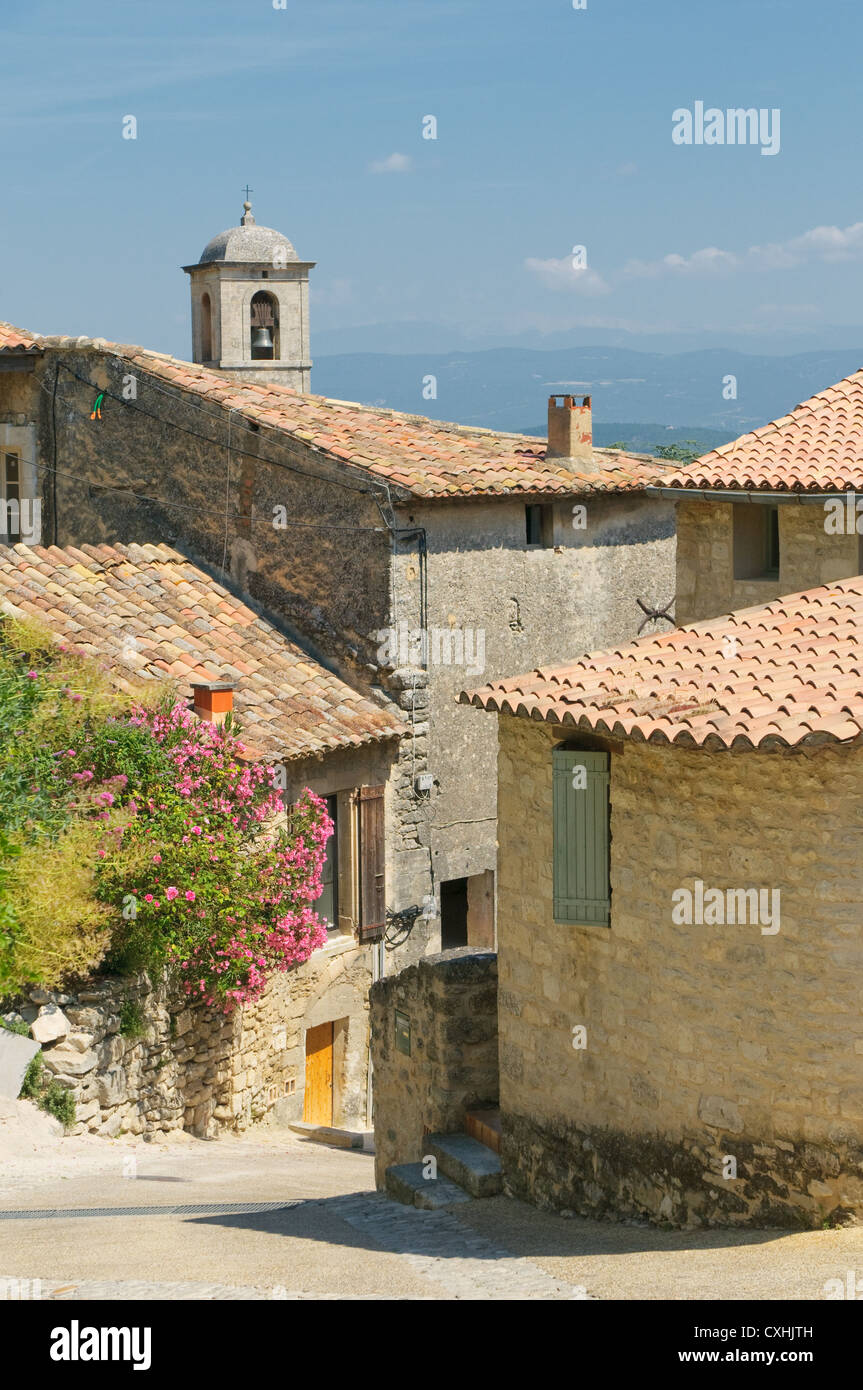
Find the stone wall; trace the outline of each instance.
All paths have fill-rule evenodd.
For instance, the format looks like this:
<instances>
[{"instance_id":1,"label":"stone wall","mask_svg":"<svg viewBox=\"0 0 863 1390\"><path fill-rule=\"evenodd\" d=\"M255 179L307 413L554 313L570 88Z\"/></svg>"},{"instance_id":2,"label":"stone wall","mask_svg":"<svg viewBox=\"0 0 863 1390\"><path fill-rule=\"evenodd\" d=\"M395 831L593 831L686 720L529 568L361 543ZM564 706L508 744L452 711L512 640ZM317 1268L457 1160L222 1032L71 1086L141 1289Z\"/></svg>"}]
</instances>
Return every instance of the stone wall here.
<instances>
[{"instance_id":1,"label":"stone wall","mask_svg":"<svg viewBox=\"0 0 863 1390\"><path fill-rule=\"evenodd\" d=\"M366 1127L368 1064L368 995L372 964L371 948L337 940L315 953L309 962L274 978L262 998L226 1017L171 994L163 982L153 983L146 974L134 978L94 977L74 993L61 994L37 989L7 1017L26 1020L43 1047L42 1056L47 1070L73 1092L76 1105L74 1132L149 1134L181 1129L210 1138L222 1130L241 1131L274 1111L282 1121L302 1118L305 1077L305 1031L324 1022L334 1021L334 1124L356 1129Z\"/></svg>"},{"instance_id":2,"label":"stone wall","mask_svg":"<svg viewBox=\"0 0 863 1390\"><path fill-rule=\"evenodd\" d=\"M677 592L676 615L678 624L697 622L737 609L769 602L776 598L860 573L860 536L827 534L823 504L782 503L778 507L780 555L779 579L734 579L732 502L684 500L677 504ZM754 510L761 510L761 504L751 504Z\"/></svg>"},{"instance_id":3,"label":"stone wall","mask_svg":"<svg viewBox=\"0 0 863 1390\"><path fill-rule=\"evenodd\" d=\"M84 340L77 347L48 348L35 371L0 383L0 411L31 393L29 411L38 424L38 459L43 462L43 540L66 544L164 541L185 550L219 574L227 551L231 582L279 617L309 650L361 689L377 684L398 701L411 720L388 791L388 816L394 837L388 906L396 912L418 905L444 882L492 873L496 858L496 741L493 728L456 702L461 688L634 637L644 616L636 601L666 603L674 588L674 515L671 503L637 494L585 497L586 526L573 527L573 500L554 502L551 547L527 546L524 498L391 504L385 483L331 461L319 449L273 430L253 427L238 416ZM427 671L380 658L381 634L406 628L481 633L486 647L481 671L462 663L431 663ZM393 954L399 967L441 947L440 918L423 918ZM98 389L109 390L100 421L89 420ZM416 776L428 771L435 780L431 792L416 793ZM285 529L272 526L277 507L285 510ZM136 399L123 404L132 377Z\"/></svg>"},{"instance_id":4,"label":"stone wall","mask_svg":"<svg viewBox=\"0 0 863 1390\"><path fill-rule=\"evenodd\" d=\"M466 1108L496 1105L498 1092L497 1020L497 958L493 952L464 948L427 958L373 985L370 996L374 1101L376 1181L382 1187L386 1168L392 1164L417 1161L423 1154L423 1135L432 1132L454 1132L463 1129ZM396 1046L396 1013L408 1020L410 1056Z\"/></svg>"},{"instance_id":5,"label":"stone wall","mask_svg":"<svg viewBox=\"0 0 863 1390\"><path fill-rule=\"evenodd\" d=\"M427 542L426 576L416 546L399 546L394 563L394 589L397 617L411 628L421 627L421 592L424 580L427 594L426 626L430 632L461 631L465 660L429 662L427 710L420 718L428 737L427 764L436 781L428 802L417 808L438 891L441 882L496 869L497 736L493 721L458 703L459 691L634 638L645 616L636 599L661 608L673 596L675 580L674 510L672 504L641 496L614 495L581 498L586 510L585 528L573 528L573 499L548 504L554 516L551 547L527 546L524 498L484 498L470 502L416 503L399 508L403 527L422 526ZM475 652L476 633L481 633L484 647L481 669L466 659Z\"/></svg>"},{"instance_id":6,"label":"stone wall","mask_svg":"<svg viewBox=\"0 0 863 1390\"><path fill-rule=\"evenodd\" d=\"M645 1216L678 1224L817 1225L863 1208L863 1019L860 1007L863 940L863 750L821 748L805 753L711 753L627 743L611 747L611 927L555 924L552 909L552 748L567 732L501 716L498 934L503 1160L508 1188L518 1196L591 1215ZM777 934L763 935L759 926L680 926L672 923L672 892L698 878L707 886L780 888L781 921ZM573 1027L586 1027L586 1048L573 1047Z\"/></svg>"}]
</instances>

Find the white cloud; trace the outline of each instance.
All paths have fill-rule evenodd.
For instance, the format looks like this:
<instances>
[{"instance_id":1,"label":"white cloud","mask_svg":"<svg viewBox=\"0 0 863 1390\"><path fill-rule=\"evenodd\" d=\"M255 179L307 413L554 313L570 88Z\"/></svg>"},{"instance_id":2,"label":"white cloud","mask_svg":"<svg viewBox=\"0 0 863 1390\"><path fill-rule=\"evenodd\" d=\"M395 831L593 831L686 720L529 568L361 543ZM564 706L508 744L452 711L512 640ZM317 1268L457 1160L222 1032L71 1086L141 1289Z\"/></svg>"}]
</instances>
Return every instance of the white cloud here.
<instances>
[{"instance_id":1,"label":"white cloud","mask_svg":"<svg viewBox=\"0 0 863 1390\"><path fill-rule=\"evenodd\" d=\"M384 159L372 162L369 166L370 172L384 174L390 173L401 174L412 172L413 164L410 156L395 152Z\"/></svg>"},{"instance_id":2,"label":"white cloud","mask_svg":"<svg viewBox=\"0 0 863 1390\"><path fill-rule=\"evenodd\" d=\"M685 274L708 274L735 269L739 266L738 256L715 247L706 247L687 257L672 253L657 261L649 262L634 260L627 262L623 269L624 275L636 278L654 278L666 272Z\"/></svg>"},{"instance_id":3,"label":"white cloud","mask_svg":"<svg viewBox=\"0 0 863 1390\"><path fill-rule=\"evenodd\" d=\"M655 261L630 260L623 268L623 275L634 278L653 278L667 273L686 274L710 274L737 270L754 271L788 269L810 262L837 263L863 258L863 221L844 228L822 225L782 242L751 246L741 253L725 251L713 246L700 249L687 257L674 252Z\"/></svg>"},{"instance_id":4,"label":"white cloud","mask_svg":"<svg viewBox=\"0 0 863 1390\"><path fill-rule=\"evenodd\" d=\"M601 275L588 267L574 267L572 257L542 259L527 257L524 263L530 272L538 276L547 287L555 289L568 289L580 294L594 296L608 293L610 288Z\"/></svg>"}]
</instances>

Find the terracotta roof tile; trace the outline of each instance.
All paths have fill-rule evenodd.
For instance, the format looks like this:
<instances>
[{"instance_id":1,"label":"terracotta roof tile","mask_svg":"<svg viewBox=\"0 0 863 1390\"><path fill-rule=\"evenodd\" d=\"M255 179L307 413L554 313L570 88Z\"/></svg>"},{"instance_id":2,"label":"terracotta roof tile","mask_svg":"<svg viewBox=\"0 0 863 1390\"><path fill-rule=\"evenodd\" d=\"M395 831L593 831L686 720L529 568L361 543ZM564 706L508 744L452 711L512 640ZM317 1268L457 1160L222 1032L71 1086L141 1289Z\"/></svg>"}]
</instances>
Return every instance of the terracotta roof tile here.
<instances>
[{"instance_id":1,"label":"terracotta roof tile","mask_svg":"<svg viewBox=\"0 0 863 1390\"><path fill-rule=\"evenodd\" d=\"M836 582L703 623L644 638L556 669L544 669L462 693L460 702L614 737L711 748L768 748L863 739L863 575Z\"/></svg>"},{"instance_id":2,"label":"terracotta roof tile","mask_svg":"<svg viewBox=\"0 0 863 1390\"><path fill-rule=\"evenodd\" d=\"M227 375L138 347L70 337L38 337L0 322L0 351L23 346L35 349L93 347L125 359L165 381L237 411L246 418L282 432L407 493L431 499L512 495L574 495L639 491L664 473L663 461L607 449L595 449L592 456L575 466L546 456L546 441L538 437L499 433L296 392L280 385L244 384Z\"/></svg>"},{"instance_id":3,"label":"terracotta roof tile","mask_svg":"<svg viewBox=\"0 0 863 1390\"><path fill-rule=\"evenodd\" d=\"M786 415L702 456L691 464L666 471L659 485L673 488L816 492L863 490L863 369L803 402Z\"/></svg>"},{"instance_id":4,"label":"terracotta roof tile","mask_svg":"<svg viewBox=\"0 0 863 1390\"><path fill-rule=\"evenodd\" d=\"M75 646L107 660L116 683L124 689L136 678L161 678L165 672L178 680L180 696L191 697L190 677L218 678L229 672L239 681L233 702L249 743L266 756L287 760L401 735L406 727L399 711L361 695L319 664L275 627L169 546L89 546L67 550L19 545L0 548L0 611L19 616L34 615ZM218 613L200 629L183 618L191 596L200 603L215 599Z\"/></svg>"}]
</instances>

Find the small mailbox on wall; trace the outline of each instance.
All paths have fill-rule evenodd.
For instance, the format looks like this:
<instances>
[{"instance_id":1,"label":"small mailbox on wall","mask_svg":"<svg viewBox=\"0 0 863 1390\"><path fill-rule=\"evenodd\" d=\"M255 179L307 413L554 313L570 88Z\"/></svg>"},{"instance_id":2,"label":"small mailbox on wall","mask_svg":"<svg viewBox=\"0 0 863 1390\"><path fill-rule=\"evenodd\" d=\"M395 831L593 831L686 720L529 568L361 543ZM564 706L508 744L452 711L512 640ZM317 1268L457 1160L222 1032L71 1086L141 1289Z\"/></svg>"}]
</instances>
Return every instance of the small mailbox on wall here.
<instances>
[{"instance_id":1,"label":"small mailbox on wall","mask_svg":"<svg viewBox=\"0 0 863 1390\"><path fill-rule=\"evenodd\" d=\"M395 1010L395 1042L396 1050L407 1056L411 1056L411 1024L409 1016L398 1010Z\"/></svg>"}]
</instances>

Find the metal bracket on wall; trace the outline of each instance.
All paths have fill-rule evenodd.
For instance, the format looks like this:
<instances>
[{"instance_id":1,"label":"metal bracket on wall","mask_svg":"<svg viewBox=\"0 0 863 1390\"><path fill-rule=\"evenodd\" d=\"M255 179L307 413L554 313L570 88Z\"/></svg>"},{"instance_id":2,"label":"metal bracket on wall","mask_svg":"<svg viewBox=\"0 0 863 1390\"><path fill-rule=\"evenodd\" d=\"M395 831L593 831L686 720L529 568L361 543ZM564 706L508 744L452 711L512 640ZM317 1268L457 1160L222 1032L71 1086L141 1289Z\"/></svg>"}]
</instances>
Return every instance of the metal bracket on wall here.
<instances>
[{"instance_id":1,"label":"metal bracket on wall","mask_svg":"<svg viewBox=\"0 0 863 1390\"><path fill-rule=\"evenodd\" d=\"M646 616L641 623L638 629L639 636L643 629L650 621L664 619L669 622L672 626L676 626L676 619L667 611L675 601L676 595L675 593L662 609L650 608L640 599L636 600L639 606Z\"/></svg>"}]
</instances>

